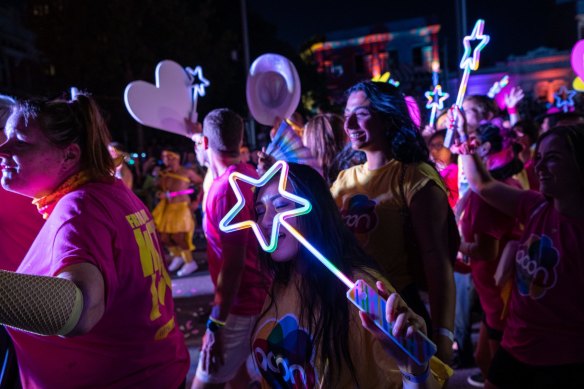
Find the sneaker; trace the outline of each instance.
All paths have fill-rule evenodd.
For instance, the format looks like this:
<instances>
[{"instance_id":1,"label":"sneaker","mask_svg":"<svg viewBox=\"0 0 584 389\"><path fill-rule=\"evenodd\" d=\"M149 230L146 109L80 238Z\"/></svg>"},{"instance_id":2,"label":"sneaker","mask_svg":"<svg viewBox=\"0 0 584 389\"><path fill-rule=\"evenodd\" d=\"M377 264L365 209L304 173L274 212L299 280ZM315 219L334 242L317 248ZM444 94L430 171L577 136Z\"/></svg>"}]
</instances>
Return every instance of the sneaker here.
<instances>
[{"instance_id":1,"label":"sneaker","mask_svg":"<svg viewBox=\"0 0 584 389\"><path fill-rule=\"evenodd\" d=\"M474 374L467 377L467 383L474 387L483 388L485 380L481 372Z\"/></svg>"},{"instance_id":2,"label":"sneaker","mask_svg":"<svg viewBox=\"0 0 584 389\"><path fill-rule=\"evenodd\" d=\"M181 277L188 275L194 272L198 269L198 264L194 261L186 263L185 263L177 273L178 276Z\"/></svg>"},{"instance_id":3,"label":"sneaker","mask_svg":"<svg viewBox=\"0 0 584 389\"><path fill-rule=\"evenodd\" d=\"M169 266L168 267L168 271L173 272L179 269L184 264L184 260L183 258L179 256L174 256Z\"/></svg>"}]
</instances>

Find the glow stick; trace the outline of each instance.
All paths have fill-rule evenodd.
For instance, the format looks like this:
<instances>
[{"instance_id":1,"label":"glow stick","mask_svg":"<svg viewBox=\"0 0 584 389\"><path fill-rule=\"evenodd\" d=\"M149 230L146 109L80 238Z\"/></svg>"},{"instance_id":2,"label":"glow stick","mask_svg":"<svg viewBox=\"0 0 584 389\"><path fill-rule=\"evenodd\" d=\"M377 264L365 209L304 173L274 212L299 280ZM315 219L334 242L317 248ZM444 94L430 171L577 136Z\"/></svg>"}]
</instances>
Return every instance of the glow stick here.
<instances>
[{"instance_id":1,"label":"glow stick","mask_svg":"<svg viewBox=\"0 0 584 389\"><path fill-rule=\"evenodd\" d=\"M500 80L494 83L487 94L488 98L494 98L504 87L508 85L509 81L509 77L508 75L504 75Z\"/></svg>"},{"instance_id":2,"label":"glow stick","mask_svg":"<svg viewBox=\"0 0 584 389\"><path fill-rule=\"evenodd\" d=\"M191 84L192 93L191 106L189 113L189 119L193 122L193 114L196 114L198 98L200 96L205 96L205 87L209 87L210 83L206 78L204 78L201 66L196 66L195 69L188 67L185 68ZM198 120L195 116L194 121Z\"/></svg>"},{"instance_id":3,"label":"glow stick","mask_svg":"<svg viewBox=\"0 0 584 389\"><path fill-rule=\"evenodd\" d=\"M460 63L460 69L463 69L463 73L455 105L461 108L466 91L469 77L471 71L475 71L479 68L480 54L481 50L487 45L491 36L483 34L485 20L478 19L471 34L471 35L463 37L463 44L465 51ZM455 123L451 123L447 131L444 142L444 146L448 148L450 146L452 138L452 134ZM482 41L472 51L472 57L471 54L471 48L470 41L474 41L478 40Z\"/></svg>"},{"instance_id":4,"label":"glow stick","mask_svg":"<svg viewBox=\"0 0 584 389\"><path fill-rule=\"evenodd\" d=\"M234 171L229 178L230 185L236 195L237 201L233 208L226 214L219 224L219 228L225 232L231 232L251 227L261 247L268 252L273 252L277 247L280 224L289 232L326 267L348 287L347 298L359 309L369 315L377 326L409 356L420 365L425 364L437 350L436 345L421 332L417 330L413 336L407 337L403 335L395 338L392 333L394 324L386 321L386 300L379 296L376 289L367 285L363 280L353 282L337 268L311 244L294 228L286 220L287 218L304 215L311 211L312 207L309 201L285 190L289 168L285 161L278 161L258 180ZM280 170L278 186L279 195L301 205L300 207L287 211L275 213L269 242L266 240L256 222L252 220L246 220L238 223L230 224L245 205L245 199L236 181L240 180L256 187L265 186Z\"/></svg>"},{"instance_id":5,"label":"glow stick","mask_svg":"<svg viewBox=\"0 0 584 389\"><path fill-rule=\"evenodd\" d=\"M448 93L442 91L442 87L439 84L434 87L433 91L429 91L425 92L425 96L428 100L426 107L427 109L431 109L429 124L433 128L436 116L436 111L444 109L444 101L449 97Z\"/></svg>"}]
</instances>

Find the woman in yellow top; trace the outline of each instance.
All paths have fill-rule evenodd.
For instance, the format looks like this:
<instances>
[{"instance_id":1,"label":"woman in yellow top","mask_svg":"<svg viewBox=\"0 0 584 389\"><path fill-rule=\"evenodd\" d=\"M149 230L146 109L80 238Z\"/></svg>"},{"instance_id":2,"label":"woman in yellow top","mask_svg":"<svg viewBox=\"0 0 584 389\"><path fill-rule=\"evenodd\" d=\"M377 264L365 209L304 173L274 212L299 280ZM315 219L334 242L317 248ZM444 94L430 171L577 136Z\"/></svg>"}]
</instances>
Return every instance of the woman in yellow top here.
<instances>
[{"instance_id":1,"label":"woman in yellow top","mask_svg":"<svg viewBox=\"0 0 584 389\"><path fill-rule=\"evenodd\" d=\"M277 249L271 254L261 252L260 262L273 278L273 285L254 330L252 341L252 354L263 379L262 386L288 388L302 387L347 388L351 387L372 388L391 388L404 386L410 388L437 388L449 375L448 368L435 358L424 366L418 366L383 334L372 329L373 335L365 328L376 328L364 315L358 317L358 310L346 298L346 287L285 229L280 229ZM351 279L364 279L372 286L376 280L383 280L378 286L384 295L395 289L378 274L376 264L369 259L343 224L327 185L320 175L311 167L290 163L287 190L311 202L312 210L306 215L288 218L288 222L304 236L341 271ZM279 194L277 177L257 191L255 205L258 224L265 236L269 236L275 215L293 208L297 205ZM393 293L387 306L388 320L396 322L396 332L403 333L418 329L425 331L424 319L412 312L397 294Z\"/></svg>"},{"instance_id":2,"label":"woman in yellow top","mask_svg":"<svg viewBox=\"0 0 584 389\"><path fill-rule=\"evenodd\" d=\"M391 84L367 81L359 83L349 89L345 112L345 131L354 149L365 152L367 163L341 171L331 190L345 223L355 235L367 254L377 262L383 273L412 309L424 317L431 328L431 336L438 347L438 357L449 362L452 348L455 295L452 265L448 255L459 247L449 247L449 206L445 188L438 173L429 161L429 152L423 139L408 113L407 105L401 92ZM414 274L417 269L409 247L417 247L423 273L428 289L431 322L419 295ZM410 227L411 234L403 233ZM452 219L450 227L456 227Z\"/></svg>"}]
</instances>

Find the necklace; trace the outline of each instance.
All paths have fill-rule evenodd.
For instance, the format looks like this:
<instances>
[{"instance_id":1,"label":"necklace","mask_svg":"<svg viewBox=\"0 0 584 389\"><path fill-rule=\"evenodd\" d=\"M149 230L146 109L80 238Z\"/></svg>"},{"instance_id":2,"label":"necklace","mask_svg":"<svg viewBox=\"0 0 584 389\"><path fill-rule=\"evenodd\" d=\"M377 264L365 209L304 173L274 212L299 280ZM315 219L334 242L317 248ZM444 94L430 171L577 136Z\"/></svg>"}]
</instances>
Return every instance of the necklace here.
<instances>
[{"instance_id":1,"label":"necklace","mask_svg":"<svg viewBox=\"0 0 584 389\"><path fill-rule=\"evenodd\" d=\"M59 200L67 194L75 190L89 181L89 176L87 172L82 171L70 177L58 187L55 191L50 194L40 198L34 199L32 203L37 206L38 212L42 215L45 220L49 217Z\"/></svg>"}]
</instances>

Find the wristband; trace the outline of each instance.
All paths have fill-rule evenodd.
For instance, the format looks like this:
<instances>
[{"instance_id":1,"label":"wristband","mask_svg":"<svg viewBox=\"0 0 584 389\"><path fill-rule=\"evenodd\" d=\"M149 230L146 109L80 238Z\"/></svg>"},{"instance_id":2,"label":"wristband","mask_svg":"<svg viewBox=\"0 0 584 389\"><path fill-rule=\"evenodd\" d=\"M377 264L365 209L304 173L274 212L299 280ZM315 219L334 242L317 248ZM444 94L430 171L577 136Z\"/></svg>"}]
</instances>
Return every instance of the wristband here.
<instances>
[{"instance_id":1,"label":"wristband","mask_svg":"<svg viewBox=\"0 0 584 389\"><path fill-rule=\"evenodd\" d=\"M208 319L216 324L221 327L225 326L226 324L226 322L224 321L220 321L220 320L213 317L214 316L209 316L209 318Z\"/></svg>"},{"instance_id":2,"label":"wristband","mask_svg":"<svg viewBox=\"0 0 584 389\"><path fill-rule=\"evenodd\" d=\"M517 108L515 107L507 107L507 110L508 114L513 115L513 114L517 114Z\"/></svg>"},{"instance_id":3,"label":"wristband","mask_svg":"<svg viewBox=\"0 0 584 389\"><path fill-rule=\"evenodd\" d=\"M206 324L206 328L210 331L214 333L221 329L221 328L225 326L226 323L218 320L210 316Z\"/></svg>"},{"instance_id":4,"label":"wristband","mask_svg":"<svg viewBox=\"0 0 584 389\"><path fill-rule=\"evenodd\" d=\"M430 371L429 366L429 364L428 364L425 371L422 373L418 375L416 375L400 370L401 375L402 373L403 380L411 383L418 384L425 383L427 380L429 376Z\"/></svg>"},{"instance_id":5,"label":"wristband","mask_svg":"<svg viewBox=\"0 0 584 389\"><path fill-rule=\"evenodd\" d=\"M454 333L448 329L444 327L438 327L434 332L438 335L444 336L451 340L453 343L454 341Z\"/></svg>"}]
</instances>

